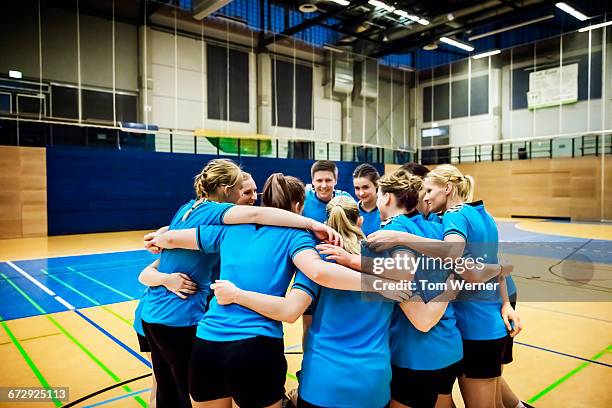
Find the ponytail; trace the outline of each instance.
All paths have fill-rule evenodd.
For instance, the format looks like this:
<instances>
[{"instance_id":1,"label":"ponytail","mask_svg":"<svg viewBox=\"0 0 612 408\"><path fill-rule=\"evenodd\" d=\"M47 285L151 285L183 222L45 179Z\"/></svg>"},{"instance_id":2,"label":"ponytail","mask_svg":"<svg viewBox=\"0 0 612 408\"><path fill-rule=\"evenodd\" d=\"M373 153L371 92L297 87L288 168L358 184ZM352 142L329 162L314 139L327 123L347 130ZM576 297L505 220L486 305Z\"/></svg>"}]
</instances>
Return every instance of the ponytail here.
<instances>
[{"instance_id":1,"label":"ponytail","mask_svg":"<svg viewBox=\"0 0 612 408\"><path fill-rule=\"evenodd\" d=\"M419 193L423 185L423 180L421 177L410 174L409 172L403 169L399 169L393 173L384 175L379 181L379 189L384 193L390 193L395 196L400 206L407 210L413 209L419 203Z\"/></svg>"},{"instance_id":2,"label":"ponytail","mask_svg":"<svg viewBox=\"0 0 612 408\"><path fill-rule=\"evenodd\" d=\"M356 254L360 253L360 241L366 237L357 224L360 215L357 203L351 197L345 196L339 196L334 198L328 203L326 207L328 219L327 220L327 225L337 231L343 239L343 248L348 252L352 254Z\"/></svg>"},{"instance_id":3,"label":"ponytail","mask_svg":"<svg viewBox=\"0 0 612 408\"><path fill-rule=\"evenodd\" d=\"M475 184L474 178L469 175L464 175L454 166L447 164L436 167L425 176L433 180L437 183L435 184L444 185L449 182L453 186L454 194L457 194L460 199L464 202L470 202L473 200Z\"/></svg>"},{"instance_id":4,"label":"ponytail","mask_svg":"<svg viewBox=\"0 0 612 408\"><path fill-rule=\"evenodd\" d=\"M303 182L298 178L291 176L286 176L281 173L273 173L266 181L262 193L262 202L263 206L277 208L292 211L292 205L295 203L304 203L305 197L305 187Z\"/></svg>"}]
</instances>

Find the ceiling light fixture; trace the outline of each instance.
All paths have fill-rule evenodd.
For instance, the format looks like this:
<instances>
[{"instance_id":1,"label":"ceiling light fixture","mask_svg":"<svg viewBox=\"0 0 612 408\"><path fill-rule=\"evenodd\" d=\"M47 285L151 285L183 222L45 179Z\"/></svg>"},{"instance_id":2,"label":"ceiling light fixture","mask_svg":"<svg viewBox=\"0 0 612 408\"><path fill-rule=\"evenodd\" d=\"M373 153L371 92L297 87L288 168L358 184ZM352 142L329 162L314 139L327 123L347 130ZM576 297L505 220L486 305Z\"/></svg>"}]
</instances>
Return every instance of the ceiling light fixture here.
<instances>
[{"instance_id":1,"label":"ceiling light fixture","mask_svg":"<svg viewBox=\"0 0 612 408\"><path fill-rule=\"evenodd\" d=\"M573 7L564 2L559 2L554 5L558 8L571 15L577 19L581 21L585 21L589 18L584 14Z\"/></svg>"},{"instance_id":2,"label":"ceiling light fixture","mask_svg":"<svg viewBox=\"0 0 612 408\"><path fill-rule=\"evenodd\" d=\"M470 52L474 50L474 47L468 44L463 43L457 40L447 37L442 37L441 36L440 41L447 44L464 50Z\"/></svg>"}]
</instances>

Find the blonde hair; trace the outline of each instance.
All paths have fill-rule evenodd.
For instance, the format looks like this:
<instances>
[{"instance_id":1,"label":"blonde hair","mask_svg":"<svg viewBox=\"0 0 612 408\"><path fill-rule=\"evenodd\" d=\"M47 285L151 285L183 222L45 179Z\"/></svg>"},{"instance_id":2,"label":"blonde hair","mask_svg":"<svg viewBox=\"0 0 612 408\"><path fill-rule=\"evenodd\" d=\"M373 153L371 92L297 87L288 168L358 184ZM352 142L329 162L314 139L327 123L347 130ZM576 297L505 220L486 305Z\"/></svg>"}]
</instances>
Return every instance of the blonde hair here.
<instances>
[{"instance_id":1,"label":"blonde hair","mask_svg":"<svg viewBox=\"0 0 612 408\"><path fill-rule=\"evenodd\" d=\"M250 173L243 171L242 172L243 181L247 181L250 178L252 178L252 175Z\"/></svg>"},{"instance_id":2,"label":"blonde hair","mask_svg":"<svg viewBox=\"0 0 612 408\"><path fill-rule=\"evenodd\" d=\"M401 206L407 210L411 210L418 204L419 198L419 193L423 186L423 179L410 173L407 170L400 169L390 174L386 174L381 177L378 182L379 188L383 193L390 193L394 195Z\"/></svg>"},{"instance_id":3,"label":"blonde hair","mask_svg":"<svg viewBox=\"0 0 612 408\"><path fill-rule=\"evenodd\" d=\"M358 205L351 197L345 196L338 196L329 201L326 208L328 218L327 225L337 231L343 237L343 246L346 251L353 254L360 254L360 241L366 237L357 224L360 215Z\"/></svg>"},{"instance_id":4,"label":"blonde hair","mask_svg":"<svg viewBox=\"0 0 612 408\"><path fill-rule=\"evenodd\" d=\"M198 199L206 198L215 192L218 188L225 187L234 187L238 182L242 180L242 173L240 167L235 163L228 159L215 159L208 162L199 174L195 177L194 188Z\"/></svg>"},{"instance_id":5,"label":"blonde hair","mask_svg":"<svg viewBox=\"0 0 612 408\"><path fill-rule=\"evenodd\" d=\"M242 181L242 173L240 167L232 161L227 159L214 159L209 161L199 174L195 176L194 183L194 187L197 199L189 210L183 216L181 221L185 221L192 211L207 198L211 194L215 193L219 188L226 187L232 188L238 183Z\"/></svg>"},{"instance_id":6,"label":"blonde hair","mask_svg":"<svg viewBox=\"0 0 612 408\"><path fill-rule=\"evenodd\" d=\"M444 164L437 167L429 172L426 177L432 179L437 185L444 185L449 182L453 186L454 194L456 194L465 202L471 202L473 199L475 182L473 177L469 175L464 175L454 166L448 164Z\"/></svg>"}]
</instances>

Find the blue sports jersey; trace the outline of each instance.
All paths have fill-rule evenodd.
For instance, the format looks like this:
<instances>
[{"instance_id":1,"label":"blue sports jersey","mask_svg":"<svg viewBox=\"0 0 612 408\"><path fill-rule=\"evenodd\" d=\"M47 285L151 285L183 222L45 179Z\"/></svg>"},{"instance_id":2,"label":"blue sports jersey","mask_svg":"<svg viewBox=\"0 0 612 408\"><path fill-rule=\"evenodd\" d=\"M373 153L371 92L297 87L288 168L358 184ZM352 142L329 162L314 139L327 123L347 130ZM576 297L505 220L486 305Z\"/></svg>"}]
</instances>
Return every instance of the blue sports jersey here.
<instances>
[{"instance_id":1,"label":"blue sports jersey","mask_svg":"<svg viewBox=\"0 0 612 408\"><path fill-rule=\"evenodd\" d=\"M396 305L390 331L391 362L396 366L416 370L436 370L447 367L462 359L463 355L461 336L456 324L452 305L449 303L439 322L426 333L416 329L398 305ZM441 224L425 220L421 214L416 211L410 214L395 217L382 229L396 230L409 233L423 237L439 240L443 240L443 230ZM414 279L417 283L423 280L430 282L445 282L448 275L445 271L417 270ZM420 294L422 298L426 298L425 294L417 289L416 293ZM427 297L431 298L436 296L432 294Z\"/></svg>"},{"instance_id":2,"label":"blue sports jersey","mask_svg":"<svg viewBox=\"0 0 612 408\"><path fill-rule=\"evenodd\" d=\"M305 291L313 298L313 320L308 332L304 350L299 386L299 396L310 404L328 407L384 407L390 400L390 386L391 374L389 344L389 329L393 312L394 303L384 300L376 294L366 300L361 292L338 290L321 287L298 271L293 287Z\"/></svg>"},{"instance_id":3,"label":"blue sports jersey","mask_svg":"<svg viewBox=\"0 0 612 408\"><path fill-rule=\"evenodd\" d=\"M498 237L498 231L494 220L485 210L479 211L476 207L484 204L480 202L461 204L446 211L443 217L444 235L456 234L462 236L465 240L465 248L463 256L475 259L479 257L483 258L485 263L492 264L497 263ZM454 304L454 308L458 326L463 339L472 340L488 340L501 338L506 336L507 332L501 316L501 298L497 290L480 290L467 293L460 293L458 300ZM497 277L493 277L489 282L497 282Z\"/></svg>"},{"instance_id":4,"label":"blue sports jersey","mask_svg":"<svg viewBox=\"0 0 612 408\"><path fill-rule=\"evenodd\" d=\"M427 216L426 220L431 222L442 223L442 218L438 213L434 212L430 212Z\"/></svg>"},{"instance_id":5,"label":"blue sports jersey","mask_svg":"<svg viewBox=\"0 0 612 408\"><path fill-rule=\"evenodd\" d=\"M134 312L134 318L133 327L136 332L142 336L145 336L144 330L143 328L141 315L143 306L144 306L144 301L143 299L146 294L146 291L145 293L141 299L139 299L137 306Z\"/></svg>"},{"instance_id":6,"label":"blue sports jersey","mask_svg":"<svg viewBox=\"0 0 612 408\"><path fill-rule=\"evenodd\" d=\"M361 228L363 232L366 237L370 234L379 230L381 222L380 213L376 206L372 211L365 211L362 207L360 201L359 206L359 210L360 214L363 218L363 223Z\"/></svg>"},{"instance_id":7,"label":"blue sports jersey","mask_svg":"<svg viewBox=\"0 0 612 408\"><path fill-rule=\"evenodd\" d=\"M143 298L144 302L141 315L143 320L148 323L164 324L168 326L183 327L196 325L204 314L207 298L210 292L211 275L213 269L219 261L219 254L204 254L197 251L182 249L162 250L158 271L165 273L173 273L178 272L186 274L196 283L198 288L197 292L183 300L163 286L150 287ZM193 206L193 200L180 208L169 226L171 230L195 228L202 225L218 225L223 224L223 216L234 204L206 201L196 207L189 215L186 220L182 222L182 216Z\"/></svg>"},{"instance_id":8,"label":"blue sports jersey","mask_svg":"<svg viewBox=\"0 0 612 408\"><path fill-rule=\"evenodd\" d=\"M323 223L327 220L327 216L326 207L329 201L325 202L318 198L314 189L310 184L306 189L305 204L304 202L303 216L314 220ZM352 198L350 194L341 190L333 190L333 197L342 196L348 196Z\"/></svg>"},{"instance_id":9,"label":"blue sports jersey","mask_svg":"<svg viewBox=\"0 0 612 408\"><path fill-rule=\"evenodd\" d=\"M296 269L292 261L295 255L304 250L316 248L316 241L309 232L303 230L279 227L248 225L236 225L234 226L203 226L198 229L198 243L201 251L208 253L220 253L221 263L220 279L232 281L240 289L276 296L284 296ZM279 338L283 337L282 323L268 318L238 304L220 305L214 297L203 319L199 322L196 335L200 338L212 341L233 341L254 337L258 335Z\"/></svg>"}]
</instances>

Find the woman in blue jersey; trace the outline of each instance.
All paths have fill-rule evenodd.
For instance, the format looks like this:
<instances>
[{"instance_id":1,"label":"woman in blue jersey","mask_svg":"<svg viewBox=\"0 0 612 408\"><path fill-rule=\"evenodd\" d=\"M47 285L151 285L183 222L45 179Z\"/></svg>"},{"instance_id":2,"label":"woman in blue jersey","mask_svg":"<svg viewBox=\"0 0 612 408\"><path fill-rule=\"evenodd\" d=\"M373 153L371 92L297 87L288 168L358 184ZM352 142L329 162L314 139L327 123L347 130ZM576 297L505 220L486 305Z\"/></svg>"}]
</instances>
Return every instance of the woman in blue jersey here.
<instances>
[{"instance_id":1,"label":"woman in blue jersey","mask_svg":"<svg viewBox=\"0 0 612 408\"><path fill-rule=\"evenodd\" d=\"M198 325L190 368L189 388L194 407L230 407L233 401L240 407L278 407L283 394L287 366L284 355L282 324L238 305L222 305L213 297L210 307ZM169 231L154 239L156 245L163 248L181 248L198 249L208 254L220 252L221 264L221 279L234 282L243 289L273 296L281 296L285 294L296 267L312 279L320 284L346 290L360 290L363 284L367 285L372 278L341 266L323 261L315 250L316 240L304 230L248 225L228 227L210 225L200 227L196 230ZM301 212L305 193L303 183L294 177L286 177L281 174L274 174L267 180L262 196L262 202L267 206Z\"/></svg>"},{"instance_id":2,"label":"woman in blue jersey","mask_svg":"<svg viewBox=\"0 0 612 408\"><path fill-rule=\"evenodd\" d=\"M452 307L448 302L448 295L444 300L433 298L437 295L419 287L423 282L432 283L444 283L449 278L449 273L443 270L421 268L414 271L413 282L417 283L414 301L404 302L396 307L391 326L390 337L392 372L391 393L392 397L391 408L411 407L416 408L454 408L451 394L454 382L461 373L462 347L461 336L457 327ZM378 205L382 216L386 221L383 229L405 232L428 238L443 239L442 224L427 221L417 209L422 198L422 178L411 174L403 170L399 170L394 173L383 177L379 182ZM430 316L424 323L424 316Z\"/></svg>"},{"instance_id":3,"label":"woman in blue jersey","mask_svg":"<svg viewBox=\"0 0 612 408\"><path fill-rule=\"evenodd\" d=\"M353 184L356 197L359 199L359 212L363 220L361 228L364 234L367 235L380 229L380 224L381 220L380 213L376 205L378 180L381 177L375 167L369 164L365 163L354 169L353 176Z\"/></svg>"},{"instance_id":4,"label":"woman in blue jersey","mask_svg":"<svg viewBox=\"0 0 612 408\"><path fill-rule=\"evenodd\" d=\"M520 321L508 302L502 302L502 295L505 291L505 276L511 272L512 266L497 264L497 247L498 243L497 228L493 219L486 211L480 211L476 208L483 203L467 204L473 193L473 180L469 177L465 177L452 165L442 165L431 171L425 178L425 199L430 205L432 211L446 211L443 217L444 237L445 245L440 245L438 240L400 232L379 231L368 237L368 242L375 244L399 244L407 246L423 254L444 259L459 259L466 256L472 259L483 258L488 262L478 270L465 271L461 276L463 279L476 282L500 280L499 290L481 290L468 293L464 291L460 296L462 300L453 304L457 325L462 335L464 360L463 368L464 373L459 382L464 400L469 407L492 407L502 402L497 390L508 332L514 336L520 329ZM513 320L516 326L512 327L508 320Z\"/></svg>"},{"instance_id":5,"label":"woman in blue jersey","mask_svg":"<svg viewBox=\"0 0 612 408\"><path fill-rule=\"evenodd\" d=\"M456 326L452 308L447 302L454 296L450 289L447 293L424 291L419 288L421 282L450 284L449 273L442 270L419 270L405 277L416 283L414 297L408 302L403 302L395 308L390 330L391 348L392 379L391 384L391 407L412 407L416 408L453 407L451 394L454 381L460 373L462 353L461 336ZM377 205L384 220L382 231L399 231L438 239L442 239L442 228L440 224L429 222L416 210L422 197L422 179L403 170L382 177L379 181ZM319 245L323 253L343 264L358 268L360 260L353 256L349 257L340 250L329 245ZM390 256L395 257L403 253L410 258L414 254L403 249L392 249Z\"/></svg>"},{"instance_id":6,"label":"woman in blue jersey","mask_svg":"<svg viewBox=\"0 0 612 408\"><path fill-rule=\"evenodd\" d=\"M142 325L151 350L154 373L157 381L156 403L158 407L191 407L187 385L189 361L197 324L205 312L213 268L218 268L219 254L209 253L204 254L181 249L172 251L163 251L160 258L142 272L138 280L149 287L140 303ZM244 223L253 223L281 225L318 230L321 236L333 237L337 234L327 227L287 211L269 208L256 208L249 206L233 206L240 196L242 177L240 168L232 161L219 159L209 162L195 180L196 200L192 200L181 207L175 215L169 227L170 231L197 227L201 225L214 225ZM180 286L174 288L167 283L177 274L182 278Z\"/></svg>"}]
</instances>

